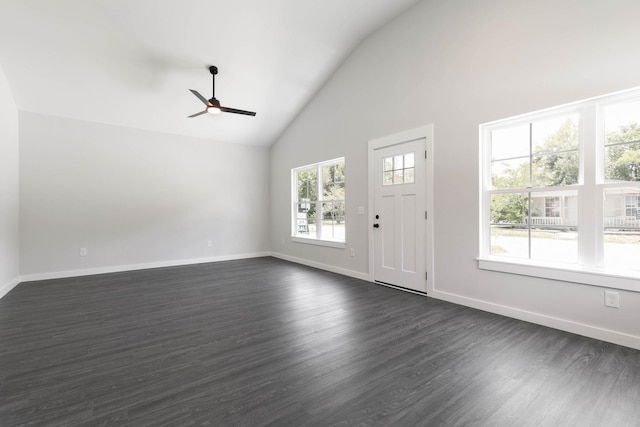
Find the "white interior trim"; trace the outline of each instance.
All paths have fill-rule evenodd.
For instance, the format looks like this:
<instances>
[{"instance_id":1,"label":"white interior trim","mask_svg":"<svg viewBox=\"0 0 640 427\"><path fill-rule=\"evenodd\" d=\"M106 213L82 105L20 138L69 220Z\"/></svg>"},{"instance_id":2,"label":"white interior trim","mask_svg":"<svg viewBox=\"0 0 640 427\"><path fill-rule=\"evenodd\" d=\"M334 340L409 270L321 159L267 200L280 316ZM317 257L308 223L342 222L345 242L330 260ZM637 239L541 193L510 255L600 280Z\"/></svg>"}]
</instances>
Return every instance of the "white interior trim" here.
<instances>
[{"instance_id":1,"label":"white interior trim","mask_svg":"<svg viewBox=\"0 0 640 427\"><path fill-rule=\"evenodd\" d=\"M502 258L493 259L489 257L478 258L478 267L481 269L548 279L575 283L613 289L625 290L636 292L640 292L640 276L638 272L629 272L629 275L619 274L612 272L592 270L578 266L569 265L565 266L549 263L528 262L525 260L518 259L511 262Z\"/></svg>"},{"instance_id":2,"label":"white interior trim","mask_svg":"<svg viewBox=\"0 0 640 427\"><path fill-rule=\"evenodd\" d=\"M342 248L342 249L346 248L346 242L326 240L319 239L307 238L296 236L291 236L290 240L296 243L309 244L313 245L324 246L338 248Z\"/></svg>"},{"instance_id":3,"label":"white interior trim","mask_svg":"<svg viewBox=\"0 0 640 427\"><path fill-rule=\"evenodd\" d=\"M624 346L640 350L640 337L585 324L515 308L459 295L440 291L433 291L429 296L453 303L501 315L548 327Z\"/></svg>"},{"instance_id":4,"label":"white interior trim","mask_svg":"<svg viewBox=\"0 0 640 427\"><path fill-rule=\"evenodd\" d=\"M367 273L363 273L330 265L295 257L276 252L272 252L270 255L276 258L308 266L343 275L366 281L369 281L369 277Z\"/></svg>"},{"instance_id":5,"label":"white interior trim","mask_svg":"<svg viewBox=\"0 0 640 427\"><path fill-rule=\"evenodd\" d=\"M4 297L7 294L15 287L21 282L21 281L20 277L17 277L2 286L0 286L0 298Z\"/></svg>"},{"instance_id":6,"label":"white interior trim","mask_svg":"<svg viewBox=\"0 0 640 427\"><path fill-rule=\"evenodd\" d=\"M25 275L20 278L20 282L45 280L63 278L75 277L100 274L157 268L198 264L261 257L271 255L267 252L257 253L239 254L215 257L155 262L139 264L135 264L116 266L86 269Z\"/></svg>"}]
</instances>

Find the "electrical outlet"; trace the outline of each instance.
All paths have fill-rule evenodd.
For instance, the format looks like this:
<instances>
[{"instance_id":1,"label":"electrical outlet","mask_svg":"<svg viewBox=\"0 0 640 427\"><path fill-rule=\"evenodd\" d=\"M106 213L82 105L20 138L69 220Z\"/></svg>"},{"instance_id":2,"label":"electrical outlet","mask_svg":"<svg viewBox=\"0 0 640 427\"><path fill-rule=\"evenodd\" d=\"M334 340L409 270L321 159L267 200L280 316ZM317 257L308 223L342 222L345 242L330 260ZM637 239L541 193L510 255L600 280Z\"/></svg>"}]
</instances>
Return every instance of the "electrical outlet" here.
<instances>
[{"instance_id":1,"label":"electrical outlet","mask_svg":"<svg viewBox=\"0 0 640 427\"><path fill-rule=\"evenodd\" d=\"M87 256L88 253L87 248L80 248L80 256L85 257L83 256Z\"/></svg>"},{"instance_id":2,"label":"electrical outlet","mask_svg":"<svg viewBox=\"0 0 640 427\"><path fill-rule=\"evenodd\" d=\"M210 240L207 241L207 246L210 247L212 247L212 241Z\"/></svg>"},{"instance_id":3,"label":"electrical outlet","mask_svg":"<svg viewBox=\"0 0 640 427\"><path fill-rule=\"evenodd\" d=\"M355 257L355 248L350 248L350 255L351 257Z\"/></svg>"},{"instance_id":4,"label":"electrical outlet","mask_svg":"<svg viewBox=\"0 0 640 427\"><path fill-rule=\"evenodd\" d=\"M619 292L609 291L605 291L605 306L615 308L620 308Z\"/></svg>"}]
</instances>

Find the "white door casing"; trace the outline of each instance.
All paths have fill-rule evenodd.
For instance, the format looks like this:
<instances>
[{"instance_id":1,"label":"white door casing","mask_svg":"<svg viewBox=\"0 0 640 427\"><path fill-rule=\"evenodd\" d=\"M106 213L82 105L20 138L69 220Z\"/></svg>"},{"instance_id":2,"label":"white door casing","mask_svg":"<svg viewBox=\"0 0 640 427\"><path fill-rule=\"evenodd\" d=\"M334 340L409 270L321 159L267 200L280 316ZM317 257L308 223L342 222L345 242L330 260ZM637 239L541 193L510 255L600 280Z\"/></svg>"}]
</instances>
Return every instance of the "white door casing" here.
<instances>
[{"instance_id":1,"label":"white door casing","mask_svg":"<svg viewBox=\"0 0 640 427\"><path fill-rule=\"evenodd\" d=\"M427 160L432 141L432 125L369 141L369 215L370 219L369 260L369 272L370 280L392 285L423 293L433 289L432 256L432 219L427 216L432 200L432 194L427 189L428 183L431 189L432 176L430 164ZM383 185L385 159L392 162L395 157L394 174L398 174L393 184ZM413 157L413 169L401 163ZM403 179L403 174L411 177Z\"/></svg>"}]
</instances>

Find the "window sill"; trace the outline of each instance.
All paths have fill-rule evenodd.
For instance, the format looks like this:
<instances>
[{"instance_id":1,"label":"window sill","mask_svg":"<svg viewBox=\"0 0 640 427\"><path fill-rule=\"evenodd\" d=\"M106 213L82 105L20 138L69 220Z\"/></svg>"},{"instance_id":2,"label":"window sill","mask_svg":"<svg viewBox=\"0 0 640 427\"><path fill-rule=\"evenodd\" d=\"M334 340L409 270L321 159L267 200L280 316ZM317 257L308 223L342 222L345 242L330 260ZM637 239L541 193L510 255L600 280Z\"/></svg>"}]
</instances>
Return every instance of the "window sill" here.
<instances>
[{"instance_id":1,"label":"window sill","mask_svg":"<svg viewBox=\"0 0 640 427\"><path fill-rule=\"evenodd\" d=\"M575 266L568 266L553 264L533 263L520 260L516 261L506 260L503 258L478 258L478 267L484 270L488 270L556 280L616 289L640 292L640 272L626 272L622 273L603 270L591 270Z\"/></svg>"},{"instance_id":2,"label":"window sill","mask_svg":"<svg viewBox=\"0 0 640 427\"><path fill-rule=\"evenodd\" d=\"M292 242L307 244L322 246L337 248L341 248L342 249L346 248L346 242L335 241L323 240L307 238L292 236L291 239Z\"/></svg>"}]
</instances>

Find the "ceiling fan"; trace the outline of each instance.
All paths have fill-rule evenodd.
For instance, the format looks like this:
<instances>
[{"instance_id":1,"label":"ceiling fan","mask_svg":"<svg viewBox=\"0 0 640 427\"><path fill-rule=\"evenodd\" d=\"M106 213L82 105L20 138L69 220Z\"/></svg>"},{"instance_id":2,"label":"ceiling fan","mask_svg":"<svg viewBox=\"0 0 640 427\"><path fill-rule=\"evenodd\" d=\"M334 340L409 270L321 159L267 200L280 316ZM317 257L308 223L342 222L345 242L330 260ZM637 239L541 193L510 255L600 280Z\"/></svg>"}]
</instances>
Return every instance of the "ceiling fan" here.
<instances>
[{"instance_id":1,"label":"ceiling fan","mask_svg":"<svg viewBox=\"0 0 640 427\"><path fill-rule=\"evenodd\" d=\"M213 85L213 89L212 98L208 100L198 92L196 90L190 89L191 92L206 105L206 109L202 111L189 116L187 117L190 118L195 117L207 113L214 114L218 114L222 112L239 114L253 116L257 114L254 112L221 106L219 101L215 97L215 76L218 72L217 66L210 66L209 70L212 75Z\"/></svg>"}]
</instances>

